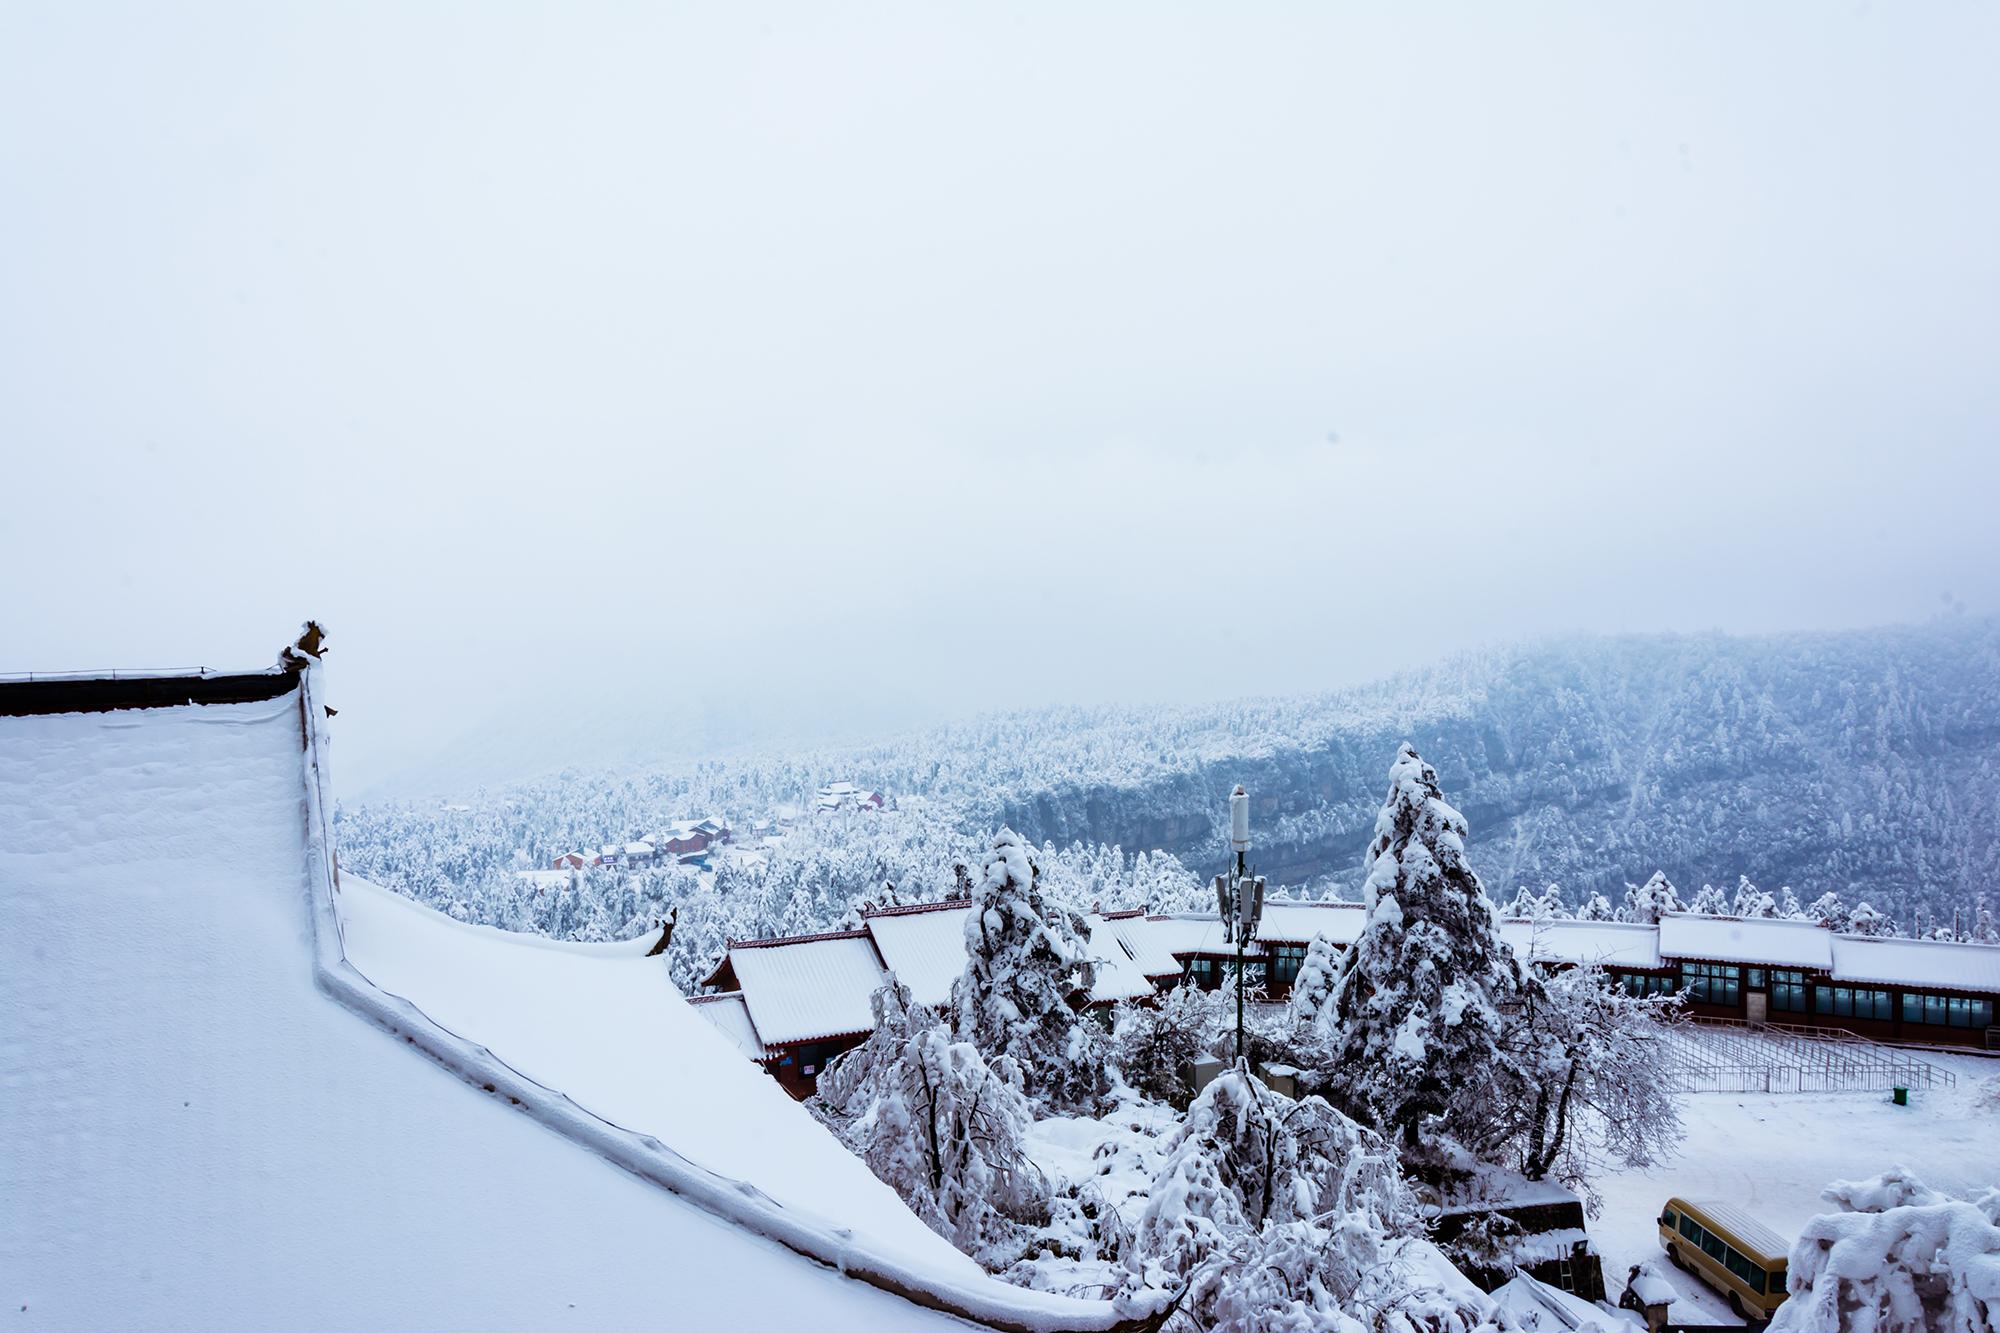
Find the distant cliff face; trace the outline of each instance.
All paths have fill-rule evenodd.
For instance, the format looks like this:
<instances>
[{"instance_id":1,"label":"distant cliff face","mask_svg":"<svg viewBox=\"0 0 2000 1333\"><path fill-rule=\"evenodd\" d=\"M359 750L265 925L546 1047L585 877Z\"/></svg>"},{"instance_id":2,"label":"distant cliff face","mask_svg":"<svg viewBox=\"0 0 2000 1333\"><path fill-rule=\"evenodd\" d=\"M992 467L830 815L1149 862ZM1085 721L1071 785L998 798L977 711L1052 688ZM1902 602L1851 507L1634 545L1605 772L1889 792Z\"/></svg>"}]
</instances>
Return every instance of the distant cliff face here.
<instances>
[{"instance_id":1,"label":"distant cliff face","mask_svg":"<svg viewBox=\"0 0 2000 1333\"><path fill-rule=\"evenodd\" d=\"M1495 897L1510 897L1518 884L1561 883L1572 903L1594 890L1613 898L1658 868L1689 892L1708 881L1733 889L1741 874L1771 891L1788 884L1805 900L1831 889L1893 911L1906 930L1915 908L1942 922L1989 890L2000 904L2000 626L1964 621L1903 630L1743 639L1717 636L1576 640L1459 665L1449 690L1432 673L1352 696L1265 710L1265 729L1232 728L1230 717L1177 717L1175 757L1111 781L1084 773L997 801L992 815L1039 839L1167 848L1203 872L1223 864L1223 794L1239 780L1255 795L1256 863L1276 881L1358 891L1360 864L1396 745L1407 738L1438 768L1447 795L1469 818L1474 862ZM1157 724L1138 714L1093 725L1142 731Z\"/></svg>"}]
</instances>

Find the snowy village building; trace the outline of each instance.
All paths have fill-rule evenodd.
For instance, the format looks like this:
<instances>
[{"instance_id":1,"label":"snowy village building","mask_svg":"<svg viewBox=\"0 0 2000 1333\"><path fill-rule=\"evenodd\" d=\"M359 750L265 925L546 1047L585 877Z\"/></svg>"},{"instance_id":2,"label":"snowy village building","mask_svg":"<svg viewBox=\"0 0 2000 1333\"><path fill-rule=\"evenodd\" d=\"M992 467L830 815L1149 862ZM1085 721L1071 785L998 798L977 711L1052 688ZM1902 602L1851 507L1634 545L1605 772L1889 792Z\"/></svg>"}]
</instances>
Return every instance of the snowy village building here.
<instances>
[{"instance_id":1,"label":"snowy village building","mask_svg":"<svg viewBox=\"0 0 2000 1333\"><path fill-rule=\"evenodd\" d=\"M1523 960L1558 967L1597 964L1612 983L1637 996L1681 992L1694 1017L1852 1033L1881 1042L2000 1049L2000 946L1841 935L1804 921L1669 914L1658 926L1552 918L1504 920L1499 933ZM714 992L700 1007L798 1097L810 1096L827 1062L864 1039L870 1027L869 996L893 970L924 1006L942 1007L965 964L964 927L968 905L962 901L868 909L856 931L734 942L705 984ZM1088 1004L1145 1001L1182 982L1210 991L1221 986L1238 956L1214 914L1149 915L1135 910L1086 917L1099 974ZM1245 979L1269 1003L1287 999L1311 941L1320 935L1342 950L1359 937L1367 915L1359 903L1270 901L1244 958Z\"/></svg>"}]
</instances>

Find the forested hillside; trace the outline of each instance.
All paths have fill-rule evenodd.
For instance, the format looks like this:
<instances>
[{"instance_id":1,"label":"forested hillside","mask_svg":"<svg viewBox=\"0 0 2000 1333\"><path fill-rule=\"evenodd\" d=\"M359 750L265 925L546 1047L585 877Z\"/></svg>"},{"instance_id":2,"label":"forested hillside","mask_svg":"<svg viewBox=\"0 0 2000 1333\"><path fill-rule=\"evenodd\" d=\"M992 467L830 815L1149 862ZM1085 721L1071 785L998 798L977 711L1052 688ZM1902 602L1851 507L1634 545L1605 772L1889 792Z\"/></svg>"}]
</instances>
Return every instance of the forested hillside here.
<instances>
[{"instance_id":1,"label":"forested hillside","mask_svg":"<svg viewBox=\"0 0 2000 1333\"><path fill-rule=\"evenodd\" d=\"M940 771L937 786L1038 838L1161 846L1202 870L1222 860L1220 793L1241 780L1258 802L1258 861L1277 880L1354 890L1387 759L1406 738L1431 762L1470 822L1474 861L1496 898L1521 885L1561 884L1572 904L1594 890L1618 902L1625 885L1661 868L1686 889L1748 877L1770 890L1788 884L1806 901L1829 889L1869 900L1910 929L1913 908L1945 923L2000 877L2000 625L1962 621L1926 627L1842 634L1578 639L1479 657L1354 694L1159 715L1096 715L1044 730L1034 745L1004 724L991 734L1001 750L1035 757L980 776L978 791ZM940 753L974 748L971 733Z\"/></svg>"},{"instance_id":2,"label":"forested hillside","mask_svg":"<svg viewBox=\"0 0 2000 1333\"><path fill-rule=\"evenodd\" d=\"M1751 638L1666 636L1577 639L1470 657L1365 688L1317 696L1169 709L1060 710L989 717L864 748L712 763L634 774L575 773L462 798L457 808L384 804L341 811L343 862L463 916L567 934L615 933L692 891L690 873L591 876L569 903L512 876L563 852L646 835L671 818L720 813L737 824L804 804L815 784L842 777L885 791L900 808L883 815L800 820L761 865L732 867L709 884L716 934L813 927L892 880L906 899L945 891L954 862L999 823L1070 850L1061 869L1082 893L1113 900L1198 901L1200 878L1221 866L1224 794L1240 780L1256 798L1256 862L1276 882L1317 894L1356 891L1359 861L1398 742L1413 741L1469 819L1472 860L1496 900L1556 882L1572 907L1596 891L1618 904L1627 886L1662 868L1689 898L1702 884L1790 886L1803 903L1831 890L1889 913L1903 930L1951 924L2000 873L2000 623L1957 620L1893 630Z\"/></svg>"}]
</instances>

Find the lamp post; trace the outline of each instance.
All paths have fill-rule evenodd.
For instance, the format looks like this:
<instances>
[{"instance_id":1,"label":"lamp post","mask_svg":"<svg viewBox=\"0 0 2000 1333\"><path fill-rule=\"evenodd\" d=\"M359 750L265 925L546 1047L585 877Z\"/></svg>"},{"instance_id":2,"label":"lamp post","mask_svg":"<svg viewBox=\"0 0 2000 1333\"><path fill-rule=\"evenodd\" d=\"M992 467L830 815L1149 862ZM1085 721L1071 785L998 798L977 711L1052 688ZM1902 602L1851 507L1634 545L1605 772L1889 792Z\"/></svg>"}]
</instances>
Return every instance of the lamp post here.
<instances>
[{"instance_id":1,"label":"lamp post","mask_svg":"<svg viewBox=\"0 0 2000 1333\"><path fill-rule=\"evenodd\" d=\"M1244 787L1239 783L1229 797L1231 840L1233 864L1228 874L1215 877L1219 915L1224 928L1225 941L1235 945L1238 965L1236 976L1237 1002L1236 1061L1240 1064L1244 1058L1244 963L1247 944L1254 938L1262 912L1265 878L1249 874L1247 859L1249 844L1249 799Z\"/></svg>"}]
</instances>

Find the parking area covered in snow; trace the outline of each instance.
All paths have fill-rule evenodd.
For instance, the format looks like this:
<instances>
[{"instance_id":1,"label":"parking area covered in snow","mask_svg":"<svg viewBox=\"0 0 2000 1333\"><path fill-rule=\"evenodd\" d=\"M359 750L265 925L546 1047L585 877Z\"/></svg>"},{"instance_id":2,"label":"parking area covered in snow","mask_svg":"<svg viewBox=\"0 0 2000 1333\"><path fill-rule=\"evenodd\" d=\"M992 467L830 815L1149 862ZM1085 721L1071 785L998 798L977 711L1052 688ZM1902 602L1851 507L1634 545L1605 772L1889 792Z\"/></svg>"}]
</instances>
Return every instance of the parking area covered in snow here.
<instances>
[{"instance_id":1,"label":"parking area covered in snow","mask_svg":"<svg viewBox=\"0 0 2000 1333\"><path fill-rule=\"evenodd\" d=\"M1678 1322L1734 1322L1722 1298L1691 1275L1666 1265L1654 1222L1668 1197L1729 1199L1791 1242L1810 1218L1832 1210L1819 1196L1832 1181L1864 1179L1903 1166L1937 1190L1972 1196L2000 1183L2000 1060L1956 1053L1926 1056L1958 1074L1957 1088L1914 1092L1909 1106L1896 1106L1884 1092L1804 1095L1693 1093L1683 1099L1687 1135L1679 1157L1655 1171L1620 1173L1599 1181L1604 1209L1589 1227L1603 1255L1607 1289L1621 1290L1632 1264L1653 1258L1684 1296L1673 1315Z\"/></svg>"}]
</instances>

